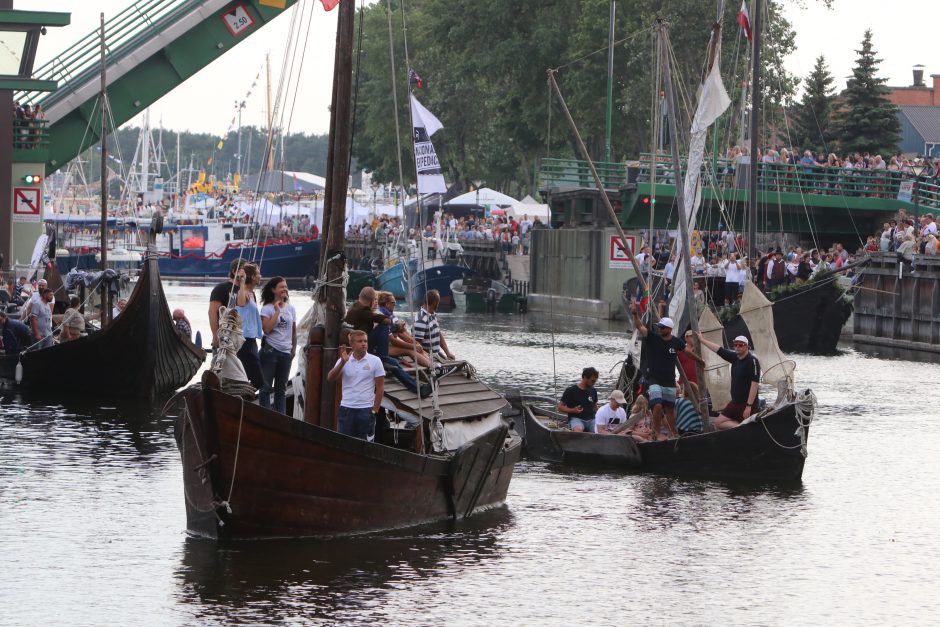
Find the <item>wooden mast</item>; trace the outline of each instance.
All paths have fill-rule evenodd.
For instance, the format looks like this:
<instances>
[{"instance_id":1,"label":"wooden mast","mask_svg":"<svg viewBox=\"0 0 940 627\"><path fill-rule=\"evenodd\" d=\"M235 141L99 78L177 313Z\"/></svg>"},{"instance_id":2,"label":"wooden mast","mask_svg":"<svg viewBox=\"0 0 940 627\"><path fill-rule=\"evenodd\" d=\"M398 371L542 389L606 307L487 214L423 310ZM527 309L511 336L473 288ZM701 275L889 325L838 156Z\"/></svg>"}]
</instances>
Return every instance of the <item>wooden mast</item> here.
<instances>
[{"instance_id":1,"label":"wooden mast","mask_svg":"<svg viewBox=\"0 0 940 627\"><path fill-rule=\"evenodd\" d=\"M106 61L105 21L103 11L100 15L100 62L101 66L100 79L100 99L101 123L100 140L101 144L100 201L100 271L107 270L107 231L108 209L108 189L107 162L108 154L107 131L108 107L107 98ZM109 293L107 286L103 281L101 287L101 306L100 319L103 326L110 322L111 309L108 297Z\"/></svg>"},{"instance_id":2,"label":"wooden mast","mask_svg":"<svg viewBox=\"0 0 940 627\"><path fill-rule=\"evenodd\" d=\"M321 258L321 275L325 281L320 298L324 305L325 329L320 404L320 426L333 429L337 388L325 378L336 359L341 325L345 314L344 289L340 286L345 269L344 242L345 215L351 145L352 50L355 18L355 2L346 0L339 4L334 72L329 151L325 196L324 230L326 237ZM317 382L308 381L308 385L316 385Z\"/></svg>"},{"instance_id":3,"label":"wooden mast","mask_svg":"<svg viewBox=\"0 0 940 627\"><path fill-rule=\"evenodd\" d=\"M756 239L757 235L757 198L759 162L758 152L759 144L760 105L761 99L760 69L761 37L761 0L753 0L753 7L752 36L753 40L752 57L752 75L750 123L750 141L749 186L747 220L747 239L748 255L751 264L755 264L759 255Z\"/></svg>"}]
</instances>

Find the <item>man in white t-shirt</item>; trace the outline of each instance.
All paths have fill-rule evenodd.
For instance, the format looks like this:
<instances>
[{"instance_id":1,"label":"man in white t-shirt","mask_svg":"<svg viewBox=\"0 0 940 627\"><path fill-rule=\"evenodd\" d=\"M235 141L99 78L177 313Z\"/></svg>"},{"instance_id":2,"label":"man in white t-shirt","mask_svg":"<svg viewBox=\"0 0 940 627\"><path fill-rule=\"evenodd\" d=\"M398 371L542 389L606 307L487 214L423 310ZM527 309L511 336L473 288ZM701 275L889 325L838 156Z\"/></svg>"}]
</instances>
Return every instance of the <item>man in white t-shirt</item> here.
<instances>
[{"instance_id":1,"label":"man in white t-shirt","mask_svg":"<svg viewBox=\"0 0 940 627\"><path fill-rule=\"evenodd\" d=\"M380 409L384 391L384 381L385 371L381 360L375 355L368 353L368 335L362 331L356 330L349 333L349 341L352 346L352 350L344 346L340 347L340 356L335 365L328 374L328 381L333 382L342 377L342 398L339 410L338 431L344 434L369 441L374 441L376 415Z\"/></svg>"},{"instance_id":2,"label":"man in white t-shirt","mask_svg":"<svg viewBox=\"0 0 940 627\"><path fill-rule=\"evenodd\" d=\"M595 417L595 424L596 434L613 433L616 427L624 424L627 418L625 410L626 400L622 391L618 390L614 390L609 397L609 402L597 410Z\"/></svg>"}]
</instances>

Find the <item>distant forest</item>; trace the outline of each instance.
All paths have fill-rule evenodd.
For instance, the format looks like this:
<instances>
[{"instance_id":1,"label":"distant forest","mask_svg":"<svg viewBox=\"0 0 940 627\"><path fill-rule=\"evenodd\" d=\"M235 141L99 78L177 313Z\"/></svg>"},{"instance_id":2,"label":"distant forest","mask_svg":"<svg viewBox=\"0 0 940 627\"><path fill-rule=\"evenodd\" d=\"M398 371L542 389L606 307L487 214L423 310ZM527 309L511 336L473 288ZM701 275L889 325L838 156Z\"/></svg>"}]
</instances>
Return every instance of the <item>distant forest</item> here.
<instances>
[{"instance_id":1,"label":"distant forest","mask_svg":"<svg viewBox=\"0 0 940 627\"><path fill-rule=\"evenodd\" d=\"M207 174L223 179L237 170L238 132L232 132L224 140L222 148L218 149L220 137L206 133L181 132L179 136L180 168L186 170L191 164L194 170L206 169ZM328 136L289 134L285 137L282 161L280 141L276 141L275 168L293 171L301 171L323 176L326 170ZM112 161L112 166L116 172L120 169L125 175L137 150L140 134L140 127L122 127L109 137L109 152L116 161ZM241 132L242 156L242 175L257 173L263 163L267 135L265 131L256 127L242 127ZM161 145L164 157L163 176L167 181L175 176L177 161L177 132L163 129L161 142L159 129L152 129L153 146ZM87 150L81 158L86 160L85 169L87 180L98 180L99 165L97 157L90 156ZM187 178L185 173L182 178L185 185Z\"/></svg>"}]
</instances>

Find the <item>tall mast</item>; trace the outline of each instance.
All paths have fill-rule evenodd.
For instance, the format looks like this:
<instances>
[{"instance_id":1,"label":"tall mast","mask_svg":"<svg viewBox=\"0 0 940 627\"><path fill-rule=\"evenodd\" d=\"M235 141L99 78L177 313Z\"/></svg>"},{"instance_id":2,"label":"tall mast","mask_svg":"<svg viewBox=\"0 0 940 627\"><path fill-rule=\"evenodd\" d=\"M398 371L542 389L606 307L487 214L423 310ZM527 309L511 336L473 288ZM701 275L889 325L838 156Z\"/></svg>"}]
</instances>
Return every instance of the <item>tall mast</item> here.
<instances>
[{"instance_id":1,"label":"tall mast","mask_svg":"<svg viewBox=\"0 0 940 627\"><path fill-rule=\"evenodd\" d=\"M266 159L267 167L263 170L268 171L273 170L274 160L274 139L273 134L274 118L271 89L271 79L270 56L269 53L266 57L266 97L268 124L268 138Z\"/></svg>"},{"instance_id":2,"label":"tall mast","mask_svg":"<svg viewBox=\"0 0 940 627\"><path fill-rule=\"evenodd\" d=\"M333 428L336 386L325 378L336 359L341 325L345 312L342 283L342 277L345 271L344 238L346 203L352 133L351 125L352 57L355 14L355 2L340 2L337 30L328 166L326 181L326 197L329 201L328 222L324 221L326 240L321 259L321 275L325 280L321 293L321 300L324 305L325 326L320 404L320 425L328 428ZM308 381L309 386L318 383Z\"/></svg>"},{"instance_id":3,"label":"tall mast","mask_svg":"<svg viewBox=\"0 0 940 627\"><path fill-rule=\"evenodd\" d=\"M615 20L616 8L616 0L611 0L610 5L608 43L607 91L605 127L605 161L609 164L611 161L612 111L613 105L613 75Z\"/></svg>"},{"instance_id":4,"label":"tall mast","mask_svg":"<svg viewBox=\"0 0 940 627\"><path fill-rule=\"evenodd\" d=\"M757 235L757 198L759 162L758 153L759 142L761 90L760 79L761 27L761 0L753 0L753 9L752 36L753 40L752 59L752 65L750 129L750 158L749 187L747 221L747 236L748 256L752 263L758 258Z\"/></svg>"},{"instance_id":5,"label":"tall mast","mask_svg":"<svg viewBox=\"0 0 940 627\"><path fill-rule=\"evenodd\" d=\"M101 67L100 80L101 127L100 140L101 144L100 201L100 269L103 271L107 269L107 230L108 210L107 141L107 130L108 108L107 98L105 24L103 11L100 15L100 61ZM102 294L101 318L102 324L107 324L110 319L110 308L107 303L107 289L102 282Z\"/></svg>"}]
</instances>

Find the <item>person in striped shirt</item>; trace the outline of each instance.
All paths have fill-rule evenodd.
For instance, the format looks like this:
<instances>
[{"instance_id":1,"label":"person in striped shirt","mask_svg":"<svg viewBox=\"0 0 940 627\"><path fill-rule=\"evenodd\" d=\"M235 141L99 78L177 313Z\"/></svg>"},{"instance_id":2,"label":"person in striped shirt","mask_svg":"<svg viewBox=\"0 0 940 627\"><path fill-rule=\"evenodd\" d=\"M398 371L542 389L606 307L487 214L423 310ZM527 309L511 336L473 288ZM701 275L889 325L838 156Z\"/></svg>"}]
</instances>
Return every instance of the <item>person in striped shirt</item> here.
<instances>
[{"instance_id":1,"label":"person in striped shirt","mask_svg":"<svg viewBox=\"0 0 940 627\"><path fill-rule=\"evenodd\" d=\"M429 355L435 358L445 357L449 360L454 360L455 356L449 349L440 328L436 313L437 308L440 302L440 293L436 290L429 290L426 294L425 303L417 313L413 326L413 336Z\"/></svg>"},{"instance_id":2,"label":"person in striped shirt","mask_svg":"<svg viewBox=\"0 0 940 627\"><path fill-rule=\"evenodd\" d=\"M702 433L704 430L704 425L703 420L692 401L685 396L685 387L679 387L679 395L676 401L676 421L677 431L679 436ZM698 394L698 389L696 383L689 383L696 397Z\"/></svg>"}]
</instances>

